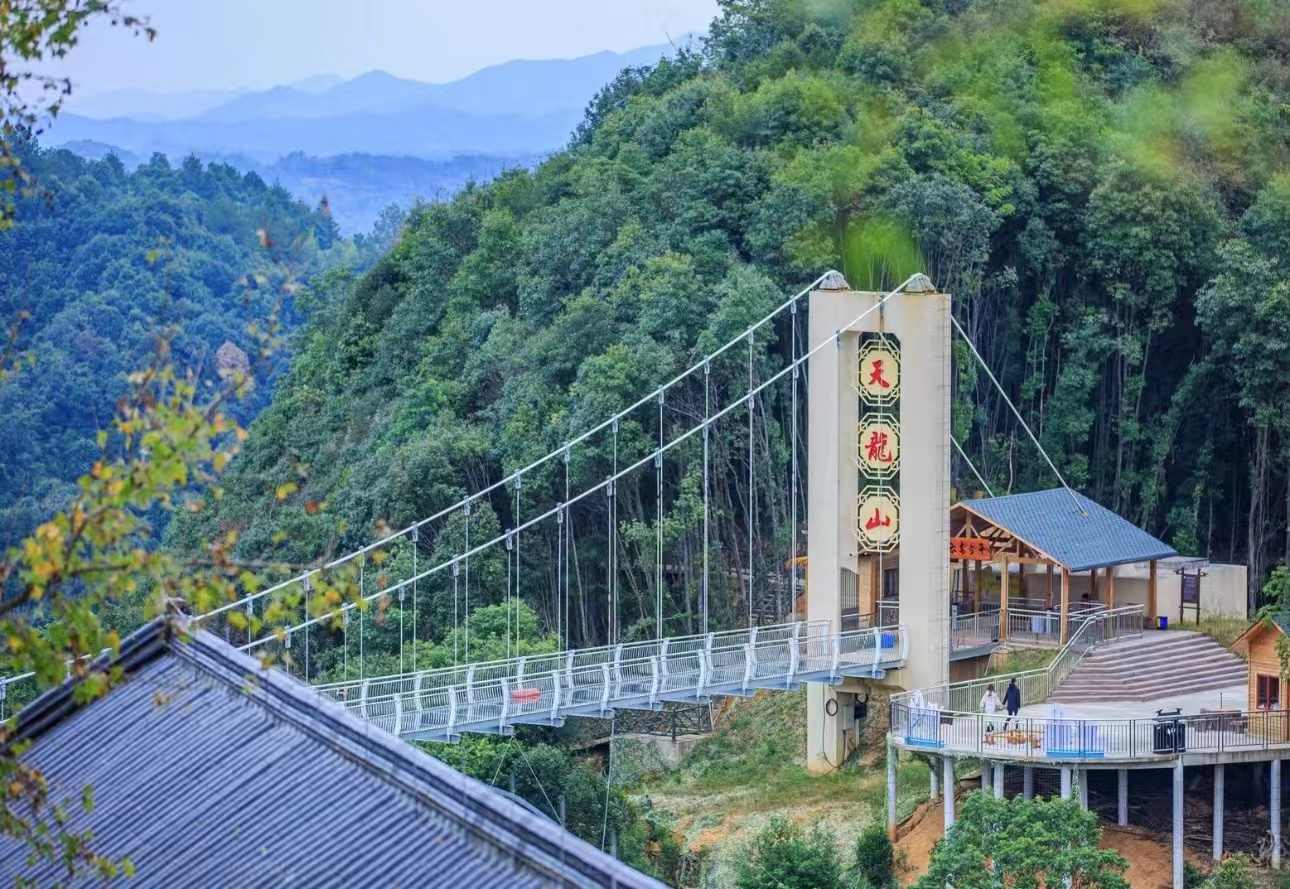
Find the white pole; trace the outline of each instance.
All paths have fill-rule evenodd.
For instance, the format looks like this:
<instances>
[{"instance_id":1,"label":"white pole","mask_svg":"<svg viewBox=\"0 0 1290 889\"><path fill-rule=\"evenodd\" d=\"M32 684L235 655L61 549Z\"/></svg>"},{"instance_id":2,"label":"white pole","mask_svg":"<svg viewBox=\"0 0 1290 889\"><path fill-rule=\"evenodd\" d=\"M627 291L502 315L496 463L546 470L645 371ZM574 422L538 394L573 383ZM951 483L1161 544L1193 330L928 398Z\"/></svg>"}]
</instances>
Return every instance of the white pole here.
<instances>
[{"instance_id":1,"label":"white pole","mask_svg":"<svg viewBox=\"0 0 1290 889\"><path fill-rule=\"evenodd\" d=\"M1118 770L1118 791L1117 824L1121 826L1128 826L1128 769L1122 768Z\"/></svg>"},{"instance_id":2,"label":"white pole","mask_svg":"<svg viewBox=\"0 0 1290 889\"><path fill-rule=\"evenodd\" d=\"M1071 766L1062 766L1060 769L1060 794L1062 799L1067 800L1071 799L1072 785Z\"/></svg>"},{"instance_id":3,"label":"white pole","mask_svg":"<svg viewBox=\"0 0 1290 889\"><path fill-rule=\"evenodd\" d=\"M896 838L897 777L897 752L893 744L888 743L887 756L887 826L889 838L894 842Z\"/></svg>"},{"instance_id":4,"label":"white pole","mask_svg":"<svg viewBox=\"0 0 1290 889\"><path fill-rule=\"evenodd\" d=\"M1270 762L1271 772L1270 829L1272 836L1271 862L1273 869L1279 869L1281 856L1281 760L1275 759Z\"/></svg>"},{"instance_id":5,"label":"white pole","mask_svg":"<svg viewBox=\"0 0 1290 889\"><path fill-rule=\"evenodd\" d=\"M1215 861L1221 860L1223 851L1224 815L1225 793L1225 770L1223 764L1215 764L1214 769L1213 829L1213 857Z\"/></svg>"},{"instance_id":6,"label":"white pole","mask_svg":"<svg viewBox=\"0 0 1290 889\"><path fill-rule=\"evenodd\" d=\"M1004 795L1005 765L1001 762L993 764L993 791L995 799L1002 799Z\"/></svg>"},{"instance_id":7,"label":"white pole","mask_svg":"<svg viewBox=\"0 0 1290 889\"><path fill-rule=\"evenodd\" d=\"M1184 889L1184 766L1180 757L1173 766L1173 814L1172 818L1173 838L1173 889Z\"/></svg>"},{"instance_id":8,"label":"white pole","mask_svg":"<svg viewBox=\"0 0 1290 889\"><path fill-rule=\"evenodd\" d=\"M944 789L943 793L944 801L944 827L946 834L953 825L955 819L954 776L954 765L952 756L944 755L943 761Z\"/></svg>"},{"instance_id":9,"label":"white pole","mask_svg":"<svg viewBox=\"0 0 1290 889\"><path fill-rule=\"evenodd\" d=\"M1030 766L1023 766L1023 796L1025 800L1029 800L1033 799L1034 793L1034 769Z\"/></svg>"}]
</instances>

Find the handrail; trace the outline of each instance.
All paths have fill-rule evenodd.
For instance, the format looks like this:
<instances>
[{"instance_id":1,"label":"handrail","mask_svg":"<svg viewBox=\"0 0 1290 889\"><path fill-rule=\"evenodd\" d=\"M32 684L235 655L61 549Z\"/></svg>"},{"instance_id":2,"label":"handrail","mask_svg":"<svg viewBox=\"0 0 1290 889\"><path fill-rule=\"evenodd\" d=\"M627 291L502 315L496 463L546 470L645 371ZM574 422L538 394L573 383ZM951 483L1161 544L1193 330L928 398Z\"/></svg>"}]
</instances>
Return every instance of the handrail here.
<instances>
[{"instance_id":1,"label":"handrail","mask_svg":"<svg viewBox=\"0 0 1290 889\"><path fill-rule=\"evenodd\" d=\"M1118 632L1118 627L1127 619L1133 627L1132 616L1136 615L1137 634L1141 634L1143 605L1131 605L1108 611L1101 611L1078 619L1079 623L1053 661L1045 668L938 685L930 688L914 690L893 695L889 701L895 705L908 705L915 695L921 695L924 702L947 711L972 712L986 685L1006 684L1015 678L1022 690L1022 698L1026 701L1046 700L1061 681L1065 679L1087 652L1098 644L1132 634ZM1112 628L1110 634L1105 632L1108 626Z\"/></svg>"},{"instance_id":2,"label":"handrail","mask_svg":"<svg viewBox=\"0 0 1290 889\"><path fill-rule=\"evenodd\" d=\"M1290 748L1290 711L1235 709L1189 715L1161 715L1123 719L1067 717L1056 713L1047 717L1018 716L917 708L904 703L893 703L890 710L892 738L909 747L1004 759L1064 761L1085 760L1173 759L1186 754Z\"/></svg>"}]
</instances>

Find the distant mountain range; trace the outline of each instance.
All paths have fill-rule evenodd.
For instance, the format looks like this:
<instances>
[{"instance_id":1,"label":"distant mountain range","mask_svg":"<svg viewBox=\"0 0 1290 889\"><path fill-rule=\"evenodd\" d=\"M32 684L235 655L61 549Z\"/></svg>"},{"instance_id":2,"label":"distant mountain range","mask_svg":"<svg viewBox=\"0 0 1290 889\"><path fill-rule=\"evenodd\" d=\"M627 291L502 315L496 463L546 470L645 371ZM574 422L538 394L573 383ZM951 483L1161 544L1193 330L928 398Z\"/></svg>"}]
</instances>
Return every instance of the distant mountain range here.
<instances>
[{"instance_id":1,"label":"distant mountain range","mask_svg":"<svg viewBox=\"0 0 1290 889\"><path fill-rule=\"evenodd\" d=\"M465 153L515 155L549 152L564 144L593 95L627 66L652 64L673 50L671 45L655 45L624 53L604 52L569 60L509 61L447 84L427 84L375 70L346 81L326 74L293 84L252 92L202 91L164 95L134 92L110 93L70 102L45 137L53 144L93 142L107 144L144 157L160 151L169 155L228 153L268 162L300 150L314 156L360 153L442 159Z\"/></svg>"},{"instance_id":2,"label":"distant mountain range","mask_svg":"<svg viewBox=\"0 0 1290 889\"><path fill-rule=\"evenodd\" d=\"M91 158L114 152L130 167L159 152L176 161L192 153L207 161L223 161L281 184L302 200L315 202L324 195L345 232L366 230L383 207L450 194L469 181L490 178L506 167L528 165L566 144L593 96L625 67L653 64L674 51L671 44L645 47L625 53L604 52L569 60L509 61L445 84L421 83L376 70L348 80L327 73L262 91L196 91L167 94L125 91L73 98L41 140Z\"/></svg>"}]
</instances>

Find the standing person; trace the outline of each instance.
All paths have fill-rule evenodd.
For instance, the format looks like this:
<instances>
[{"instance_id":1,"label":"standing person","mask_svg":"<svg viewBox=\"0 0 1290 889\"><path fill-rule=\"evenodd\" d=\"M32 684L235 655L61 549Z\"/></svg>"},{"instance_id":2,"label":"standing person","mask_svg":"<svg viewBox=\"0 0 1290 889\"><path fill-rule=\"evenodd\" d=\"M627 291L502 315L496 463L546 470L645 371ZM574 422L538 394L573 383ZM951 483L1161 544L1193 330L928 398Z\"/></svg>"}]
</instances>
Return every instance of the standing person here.
<instances>
[{"instance_id":1,"label":"standing person","mask_svg":"<svg viewBox=\"0 0 1290 889\"><path fill-rule=\"evenodd\" d=\"M992 718L998 711L1001 703L999 697L995 691L993 685L988 685L986 691L981 700L980 704L982 712L987 716L986 727L985 727L987 735L991 735L995 730L994 722Z\"/></svg>"},{"instance_id":2,"label":"standing person","mask_svg":"<svg viewBox=\"0 0 1290 889\"><path fill-rule=\"evenodd\" d=\"M1021 694L1015 678L1009 681L1010 683L1004 694L1003 702L1007 713L1007 718L1004 724L1004 730L1007 731L1009 725L1014 718L1018 718L1018 714L1021 706Z\"/></svg>"}]
</instances>

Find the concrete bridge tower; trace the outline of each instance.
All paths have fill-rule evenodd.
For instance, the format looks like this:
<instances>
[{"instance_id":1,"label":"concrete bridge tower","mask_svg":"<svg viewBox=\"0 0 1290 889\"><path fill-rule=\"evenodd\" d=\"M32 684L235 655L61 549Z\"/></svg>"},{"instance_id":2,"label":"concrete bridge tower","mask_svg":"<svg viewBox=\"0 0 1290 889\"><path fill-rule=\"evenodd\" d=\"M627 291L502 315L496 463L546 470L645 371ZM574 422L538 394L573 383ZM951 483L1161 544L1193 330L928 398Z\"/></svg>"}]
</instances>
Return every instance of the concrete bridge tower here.
<instances>
[{"instance_id":1,"label":"concrete bridge tower","mask_svg":"<svg viewBox=\"0 0 1290 889\"><path fill-rule=\"evenodd\" d=\"M909 652L906 667L883 682L899 688L927 687L948 679L950 639L949 550L951 365L949 295L937 292L929 279L920 275L884 302L884 294L854 291L835 273L809 296L809 343L835 338L836 347L820 349L808 359L808 436L807 615L810 620L831 620L835 629L864 612L892 614L891 594L898 596L899 622L908 626ZM850 751L848 735L858 683L835 688L818 683L808 689L808 767L819 772L838 766Z\"/></svg>"}]
</instances>

